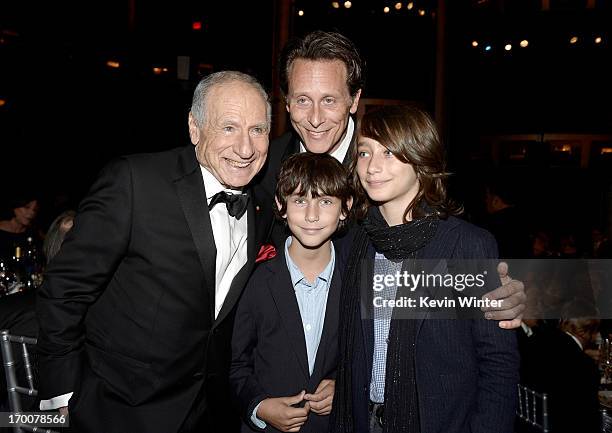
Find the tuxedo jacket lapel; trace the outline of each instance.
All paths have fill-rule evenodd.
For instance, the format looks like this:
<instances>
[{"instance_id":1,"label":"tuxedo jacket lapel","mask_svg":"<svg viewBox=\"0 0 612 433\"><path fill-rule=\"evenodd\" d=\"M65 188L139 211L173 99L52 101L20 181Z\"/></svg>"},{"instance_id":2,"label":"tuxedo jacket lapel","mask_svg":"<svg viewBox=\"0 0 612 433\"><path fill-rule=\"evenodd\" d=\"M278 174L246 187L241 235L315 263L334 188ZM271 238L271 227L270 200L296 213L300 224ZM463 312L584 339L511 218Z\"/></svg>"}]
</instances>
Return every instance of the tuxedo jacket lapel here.
<instances>
[{"instance_id":1,"label":"tuxedo jacket lapel","mask_svg":"<svg viewBox=\"0 0 612 433\"><path fill-rule=\"evenodd\" d=\"M356 135L357 137L356 131L354 131L346 154L342 162L342 165L348 170L352 161L353 148L356 146Z\"/></svg>"},{"instance_id":2,"label":"tuxedo jacket lapel","mask_svg":"<svg viewBox=\"0 0 612 433\"><path fill-rule=\"evenodd\" d=\"M308 365L308 361L305 338L299 308L293 287L289 271L287 268L283 250L283 256L271 263L272 273L267 282L270 291L274 299L275 304L283 325L287 333L288 341L295 353L301 370L307 382L310 376Z\"/></svg>"},{"instance_id":3,"label":"tuxedo jacket lapel","mask_svg":"<svg viewBox=\"0 0 612 433\"><path fill-rule=\"evenodd\" d=\"M211 322L214 318L215 298L215 272L216 250L210 217L207 204L205 187L200 167L195 155L194 147L189 146L179 154L176 171L175 184L182 208L195 244L196 248L204 273Z\"/></svg>"}]
</instances>

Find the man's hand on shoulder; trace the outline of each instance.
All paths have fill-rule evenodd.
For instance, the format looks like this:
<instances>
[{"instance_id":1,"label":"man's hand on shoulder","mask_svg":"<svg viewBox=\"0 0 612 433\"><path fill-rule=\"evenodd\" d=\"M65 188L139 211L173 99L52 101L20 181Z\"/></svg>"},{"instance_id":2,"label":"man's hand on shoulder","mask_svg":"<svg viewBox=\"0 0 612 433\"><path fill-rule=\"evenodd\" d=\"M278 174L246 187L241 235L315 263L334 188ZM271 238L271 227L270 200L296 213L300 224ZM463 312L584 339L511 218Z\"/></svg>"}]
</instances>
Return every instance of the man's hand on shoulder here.
<instances>
[{"instance_id":1,"label":"man's hand on shoulder","mask_svg":"<svg viewBox=\"0 0 612 433\"><path fill-rule=\"evenodd\" d=\"M307 419L310 408L310 403L308 402L302 407L294 407L294 405L299 405L304 399L305 391L303 391L294 396L286 397L270 398L263 400L260 404L256 414L257 418L261 419L275 428L283 432L298 432Z\"/></svg>"},{"instance_id":2,"label":"man's hand on shoulder","mask_svg":"<svg viewBox=\"0 0 612 433\"><path fill-rule=\"evenodd\" d=\"M483 299L498 300L502 301L498 307L483 307L482 309L485 313L485 318L492 320L500 320L499 325L501 328L508 329L518 328L521 324L522 314L526 307L526 297L524 285L521 281L512 279L509 274L508 264L505 262L499 262L497 269L502 285L496 289L483 295Z\"/></svg>"}]
</instances>

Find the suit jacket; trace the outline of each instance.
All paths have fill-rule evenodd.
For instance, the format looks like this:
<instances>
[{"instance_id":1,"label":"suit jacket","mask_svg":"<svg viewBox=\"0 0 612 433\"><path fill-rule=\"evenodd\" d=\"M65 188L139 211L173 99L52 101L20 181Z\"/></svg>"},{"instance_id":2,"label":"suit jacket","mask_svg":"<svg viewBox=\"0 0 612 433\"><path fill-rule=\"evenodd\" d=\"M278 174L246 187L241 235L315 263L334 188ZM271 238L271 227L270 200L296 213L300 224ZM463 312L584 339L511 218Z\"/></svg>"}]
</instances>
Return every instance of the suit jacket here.
<instances>
[{"instance_id":1,"label":"suit jacket","mask_svg":"<svg viewBox=\"0 0 612 433\"><path fill-rule=\"evenodd\" d=\"M525 375L523 383L532 389L548 394L550 427L553 432L565 433L576 432L593 433L599 431L599 409L598 392L600 380L600 376L597 365L594 360L587 355L569 335L558 329L552 329L545 332L540 332L530 338L536 356L531 356L524 367L528 374Z\"/></svg>"},{"instance_id":2,"label":"suit jacket","mask_svg":"<svg viewBox=\"0 0 612 433\"><path fill-rule=\"evenodd\" d=\"M253 185L253 194L255 202L263 224L264 242L269 243L275 246L277 250L282 249L285 240L289 233L284 224L275 219L273 208L276 206L274 197L277 181L277 177L282 163L290 156L300 152L300 138L298 134L292 130L273 140L270 145L266 164L254 180ZM342 164L348 168L351 157L351 150L355 142L355 134L351 140L351 144Z\"/></svg>"},{"instance_id":3,"label":"suit jacket","mask_svg":"<svg viewBox=\"0 0 612 433\"><path fill-rule=\"evenodd\" d=\"M212 387L215 398L206 402L209 409L221 414L229 396L227 381L229 363L233 308L251 271L255 255L255 221L252 206L248 211L248 261L236 276L216 321L214 315L216 251L201 171L192 146L159 153L136 155L119 158L104 169L80 207L74 224L59 253L50 264L39 292L37 308L40 322L39 347L41 355L41 397L45 399L74 391L69 404L71 423L79 433L94 432L123 433L128 432L167 433L177 431L197 399L205 398Z\"/></svg>"},{"instance_id":4,"label":"suit jacket","mask_svg":"<svg viewBox=\"0 0 612 433\"><path fill-rule=\"evenodd\" d=\"M338 361L338 344L337 340L339 303L341 286L340 271L336 263L329 289L323 329L312 375L309 372L305 337L300 313L284 252L258 267L251 278L237 308L232 345L232 361L230 375L231 387L244 421L241 432L248 433L261 430L252 424L250 417L256 405L266 398L292 396L304 390L312 394L323 379L334 379ZM321 416L311 413L299 432L326 432L329 416ZM273 426L268 425L265 432L278 432Z\"/></svg>"},{"instance_id":5,"label":"suit jacket","mask_svg":"<svg viewBox=\"0 0 612 433\"><path fill-rule=\"evenodd\" d=\"M519 359L515 332L499 329L497 322L480 319L436 319L434 311L429 311L418 317L415 360L416 377L421 433L511 433L515 415L519 366ZM471 259L496 258L497 252L495 240L489 233L457 218L451 217L440 221L437 231L430 243L417 254L418 259ZM374 348L373 320L361 317L361 309L358 309L355 323L362 324L355 338L355 347L352 359L352 378L353 412L355 433L368 433L368 407ZM368 254L373 259L375 252L371 246Z\"/></svg>"}]
</instances>

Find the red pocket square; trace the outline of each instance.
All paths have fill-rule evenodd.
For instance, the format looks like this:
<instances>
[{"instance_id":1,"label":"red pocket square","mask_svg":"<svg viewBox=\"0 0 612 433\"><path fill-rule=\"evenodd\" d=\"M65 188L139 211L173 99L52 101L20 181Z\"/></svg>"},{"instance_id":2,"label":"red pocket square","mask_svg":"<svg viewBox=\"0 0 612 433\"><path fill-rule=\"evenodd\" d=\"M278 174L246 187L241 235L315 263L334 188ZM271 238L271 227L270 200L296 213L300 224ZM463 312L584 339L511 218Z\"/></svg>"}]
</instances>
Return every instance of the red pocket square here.
<instances>
[{"instance_id":1,"label":"red pocket square","mask_svg":"<svg viewBox=\"0 0 612 433\"><path fill-rule=\"evenodd\" d=\"M271 259L275 257L277 253L275 248L273 245L269 244L263 244L260 249L255 262L258 263Z\"/></svg>"}]
</instances>

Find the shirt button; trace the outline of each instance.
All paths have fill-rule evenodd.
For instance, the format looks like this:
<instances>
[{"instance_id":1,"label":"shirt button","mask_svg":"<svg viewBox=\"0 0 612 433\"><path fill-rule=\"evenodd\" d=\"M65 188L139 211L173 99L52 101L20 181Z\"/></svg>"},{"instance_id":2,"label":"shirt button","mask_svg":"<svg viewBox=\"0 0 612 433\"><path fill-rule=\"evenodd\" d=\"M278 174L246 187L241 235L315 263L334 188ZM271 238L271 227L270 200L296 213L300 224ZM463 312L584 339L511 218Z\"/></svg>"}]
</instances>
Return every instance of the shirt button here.
<instances>
[{"instance_id":1,"label":"shirt button","mask_svg":"<svg viewBox=\"0 0 612 433\"><path fill-rule=\"evenodd\" d=\"M312 326L309 324L306 325L306 330L309 331L311 330Z\"/></svg>"}]
</instances>

